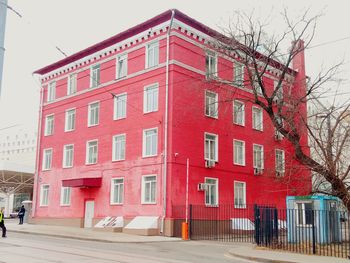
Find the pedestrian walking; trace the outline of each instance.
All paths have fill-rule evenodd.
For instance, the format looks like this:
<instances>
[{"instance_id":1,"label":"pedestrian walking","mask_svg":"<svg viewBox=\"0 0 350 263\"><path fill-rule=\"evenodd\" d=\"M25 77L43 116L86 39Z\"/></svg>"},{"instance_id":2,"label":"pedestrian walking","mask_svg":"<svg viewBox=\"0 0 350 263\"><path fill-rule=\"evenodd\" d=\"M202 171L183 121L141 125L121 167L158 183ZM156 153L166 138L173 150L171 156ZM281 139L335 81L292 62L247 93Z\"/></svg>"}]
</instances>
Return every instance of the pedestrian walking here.
<instances>
[{"instance_id":1,"label":"pedestrian walking","mask_svg":"<svg viewBox=\"0 0 350 263\"><path fill-rule=\"evenodd\" d=\"M23 224L23 219L25 214L25 210L24 205L22 205L18 214L19 220L19 224Z\"/></svg>"},{"instance_id":2,"label":"pedestrian walking","mask_svg":"<svg viewBox=\"0 0 350 263\"><path fill-rule=\"evenodd\" d=\"M0 211L0 227L2 230L2 237L5 238L6 238L6 228L4 222L4 211L3 213L4 208L2 207Z\"/></svg>"}]
</instances>

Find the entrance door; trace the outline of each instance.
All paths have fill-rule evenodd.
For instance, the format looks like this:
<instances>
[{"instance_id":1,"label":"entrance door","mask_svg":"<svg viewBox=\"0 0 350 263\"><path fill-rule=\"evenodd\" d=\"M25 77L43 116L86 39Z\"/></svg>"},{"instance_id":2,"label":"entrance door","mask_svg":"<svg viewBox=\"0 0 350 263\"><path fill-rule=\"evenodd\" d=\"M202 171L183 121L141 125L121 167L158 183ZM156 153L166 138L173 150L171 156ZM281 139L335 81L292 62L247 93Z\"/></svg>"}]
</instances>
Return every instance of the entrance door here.
<instances>
[{"instance_id":1,"label":"entrance door","mask_svg":"<svg viewBox=\"0 0 350 263\"><path fill-rule=\"evenodd\" d=\"M94 201L86 201L85 204L85 211L84 224L84 228L90 228L92 227L92 223L94 215Z\"/></svg>"}]
</instances>

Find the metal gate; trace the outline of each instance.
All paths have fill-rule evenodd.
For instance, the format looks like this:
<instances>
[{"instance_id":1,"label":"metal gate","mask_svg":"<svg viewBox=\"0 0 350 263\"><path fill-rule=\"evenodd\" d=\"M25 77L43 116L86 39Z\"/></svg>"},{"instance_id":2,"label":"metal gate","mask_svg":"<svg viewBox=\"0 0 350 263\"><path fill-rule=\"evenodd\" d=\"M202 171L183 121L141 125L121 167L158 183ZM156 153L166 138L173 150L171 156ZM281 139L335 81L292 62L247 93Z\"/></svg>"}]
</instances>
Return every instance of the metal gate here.
<instances>
[{"instance_id":1,"label":"metal gate","mask_svg":"<svg viewBox=\"0 0 350 263\"><path fill-rule=\"evenodd\" d=\"M278 240L278 210L274 207L261 206L255 205L254 208L254 214L255 236L255 241L257 245L263 245L267 246Z\"/></svg>"}]
</instances>

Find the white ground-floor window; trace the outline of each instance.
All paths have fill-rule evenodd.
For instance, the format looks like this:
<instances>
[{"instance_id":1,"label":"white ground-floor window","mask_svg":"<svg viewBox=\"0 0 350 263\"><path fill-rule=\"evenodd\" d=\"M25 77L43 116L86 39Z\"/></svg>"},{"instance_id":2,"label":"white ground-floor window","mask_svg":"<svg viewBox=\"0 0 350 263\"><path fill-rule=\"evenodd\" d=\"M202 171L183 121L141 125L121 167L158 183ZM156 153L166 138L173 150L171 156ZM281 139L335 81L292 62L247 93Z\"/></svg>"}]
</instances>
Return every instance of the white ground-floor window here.
<instances>
[{"instance_id":1,"label":"white ground-floor window","mask_svg":"<svg viewBox=\"0 0 350 263\"><path fill-rule=\"evenodd\" d=\"M123 204L124 188L124 179L122 178L113 178L111 182L111 198L110 203L113 204Z\"/></svg>"},{"instance_id":2,"label":"white ground-floor window","mask_svg":"<svg viewBox=\"0 0 350 263\"><path fill-rule=\"evenodd\" d=\"M205 204L208 206L217 206L218 204L218 179L214 178L205 178L206 189L205 192Z\"/></svg>"},{"instance_id":3,"label":"white ground-floor window","mask_svg":"<svg viewBox=\"0 0 350 263\"><path fill-rule=\"evenodd\" d=\"M62 206L69 206L71 202L71 187L62 187L61 190L61 201L60 201Z\"/></svg>"},{"instance_id":4,"label":"white ground-floor window","mask_svg":"<svg viewBox=\"0 0 350 263\"><path fill-rule=\"evenodd\" d=\"M40 206L48 206L49 198L49 185L45 184L43 185L41 185L40 194Z\"/></svg>"},{"instance_id":5,"label":"white ground-floor window","mask_svg":"<svg viewBox=\"0 0 350 263\"><path fill-rule=\"evenodd\" d=\"M142 199L141 197L142 204L155 204L156 202L156 193L157 179L156 175L147 175L142 177L142 187L141 191Z\"/></svg>"}]
</instances>

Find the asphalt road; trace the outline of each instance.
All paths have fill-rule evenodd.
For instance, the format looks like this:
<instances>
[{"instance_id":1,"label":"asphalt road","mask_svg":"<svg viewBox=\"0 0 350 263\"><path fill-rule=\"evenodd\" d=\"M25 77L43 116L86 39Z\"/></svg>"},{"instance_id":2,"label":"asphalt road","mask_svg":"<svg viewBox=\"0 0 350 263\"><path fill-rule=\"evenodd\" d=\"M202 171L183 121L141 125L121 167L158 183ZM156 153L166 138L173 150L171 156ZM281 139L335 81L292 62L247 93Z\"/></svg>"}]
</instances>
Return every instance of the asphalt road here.
<instances>
[{"instance_id":1,"label":"asphalt road","mask_svg":"<svg viewBox=\"0 0 350 263\"><path fill-rule=\"evenodd\" d=\"M5 239L0 239L0 263L4 262L9 263L23 262L28 263L40 263L42 262L49 263L53 262L58 263L62 262L67 263L71 262L78 263L109 263L113 262L128 263L145 263L154 262L177 263L194 262L199 263L234 262L249 262L244 260L231 257L228 252L232 245L228 243L206 242L188 241L190 242L165 242L143 243L109 243L90 241L85 241L62 238L16 233L7 233L10 235Z\"/></svg>"}]
</instances>

